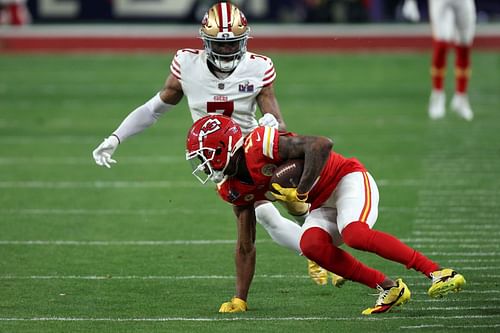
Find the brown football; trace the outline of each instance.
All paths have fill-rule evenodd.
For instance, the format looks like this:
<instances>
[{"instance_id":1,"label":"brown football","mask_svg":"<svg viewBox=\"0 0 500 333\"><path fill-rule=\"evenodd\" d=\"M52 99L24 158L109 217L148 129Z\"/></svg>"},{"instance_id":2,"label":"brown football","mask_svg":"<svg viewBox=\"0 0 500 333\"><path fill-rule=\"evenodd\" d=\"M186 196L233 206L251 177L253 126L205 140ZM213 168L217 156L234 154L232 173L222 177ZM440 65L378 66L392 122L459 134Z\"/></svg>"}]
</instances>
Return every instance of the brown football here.
<instances>
[{"instance_id":1,"label":"brown football","mask_svg":"<svg viewBox=\"0 0 500 333\"><path fill-rule=\"evenodd\" d=\"M285 188L296 188L300 181L303 171L304 161L300 159L295 159L286 161L275 170L273 175L270 181L270 190L274 191L271 184L276 183Z\"/></svg>"}]
</instances>

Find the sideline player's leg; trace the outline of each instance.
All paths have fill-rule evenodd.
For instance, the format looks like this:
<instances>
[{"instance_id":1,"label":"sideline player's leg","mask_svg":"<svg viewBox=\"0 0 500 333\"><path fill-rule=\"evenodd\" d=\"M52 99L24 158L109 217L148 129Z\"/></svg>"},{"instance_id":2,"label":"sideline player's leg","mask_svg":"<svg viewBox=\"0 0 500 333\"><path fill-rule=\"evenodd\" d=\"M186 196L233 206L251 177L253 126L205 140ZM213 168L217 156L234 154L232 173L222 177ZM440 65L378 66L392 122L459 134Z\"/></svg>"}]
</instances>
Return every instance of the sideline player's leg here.
<instances>
[{"instance_id":1,"label":"sideline player's leg","mask_svg":"<svg viewBox=\"0 0 500 333\"><path fill-rule=\"evenodd\" d=\"M446 63L448 50L453 34L453 11L446 5L445 1L429 1L429 9L433 35L433 49L431 62L431 75L432 89L429 101L428 114L431 119L439 119L445 117L445 110L446 98L444 90L444 83L446 68Z\"/></svg>"},{"instance_id":2,"label":"sideline player's leg","mask_svg":"<svg viewBox=\"0 0 500 333\"><path fill-rule=\"evenodd\" d=\"M473 120L473 112L470 106L467 91L471 71L470 66L470 60L471 48L475 32L476 15L474 1L470 0L466 0L454 3L455 23L456 28L455 43L455 93L451 101L450 108L462 118L468 121Z\"/></svg>"}]
</instances>

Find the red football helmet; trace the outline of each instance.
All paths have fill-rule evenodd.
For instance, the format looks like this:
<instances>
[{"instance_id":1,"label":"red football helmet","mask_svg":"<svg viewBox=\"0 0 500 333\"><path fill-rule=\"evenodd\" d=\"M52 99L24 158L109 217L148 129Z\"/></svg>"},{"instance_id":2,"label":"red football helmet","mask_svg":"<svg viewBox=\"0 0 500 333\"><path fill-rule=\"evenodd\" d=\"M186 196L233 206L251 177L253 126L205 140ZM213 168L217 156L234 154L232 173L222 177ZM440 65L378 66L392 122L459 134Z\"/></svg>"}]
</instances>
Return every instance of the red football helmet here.
<instances>
[{"instance_id":1,"label":"red football helmet","mask_svg":"<svg viewBox=\"0 0 500 333\"><path fill-rule=\"evenodd\" d=\"M193 170L193 175L204 185L209 179L216 183L221 182L224 178L224 172L228 165L231 158L243 144L243 136L240 128L231 118L221 115L216 114L206 116L201 118L194 123L188 133L186 145L186 159L191 162Z\"/></svg>"}]
</instances>

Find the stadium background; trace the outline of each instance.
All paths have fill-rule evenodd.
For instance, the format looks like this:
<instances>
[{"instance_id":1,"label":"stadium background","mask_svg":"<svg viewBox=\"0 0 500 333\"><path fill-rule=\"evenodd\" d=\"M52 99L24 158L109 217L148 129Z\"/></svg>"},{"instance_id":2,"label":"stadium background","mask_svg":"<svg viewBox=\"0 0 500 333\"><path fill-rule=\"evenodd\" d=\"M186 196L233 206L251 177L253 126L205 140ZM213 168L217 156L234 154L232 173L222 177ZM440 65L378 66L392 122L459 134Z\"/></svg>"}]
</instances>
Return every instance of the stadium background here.
<instances>
[{"instance_id":1,"label":"stadium background","mask_svg":"<svg viewBox=\"0 0 500 333\"><path fill-rule=\"evenodd\" d=\"M227 316L217 314L218 305L232 296L234 279L233 250L235 230L231 209L217 198L210 186L202 187L190 173L189 165L184 160L184 138L191 123L185 100L156 125L120 147L115 156L119 163L110 170L94 166L90 151L134 108L152 96L163 85L173 53L178 47L200 47L197 22L210 1L100 1L42 0L28 2L34 23L21 27L0 26L0 332L48 332L255 331L422 332L496 332L500 327L500 226L500 198L498 172L500 165L500 38L498 1L476 1L479 12L478 34L473 52L473 74L469 93L476 117L470 124L451 114L437 123L427 119L426 108L430 86L429 71L431 39L429 23L411 24L401 20L397 1L321 1L333 6L314 19L298 1L241 1L254 33L249 48L271 56L277 69L276 94L290 130L333 137L336 151L363 160L377 180L381 191L380 217L376 227L395 234L442 263L460 270L468 280L467 290L442 300L430 300L425 293L429 282L416 273L364 253L352 252L365 262L407 281L414 294L409 304L386 315L366 318L359 313L376 299L367 288L349 283L341 289L314 286L306 275L305 260L274 244L259 225L257 237L257 269L249 300L249 313ZM453 88L453 59L450 54L446 87L450 96ZM276 6L285 6L281 13Z\"/></svg>"}]
</instances>

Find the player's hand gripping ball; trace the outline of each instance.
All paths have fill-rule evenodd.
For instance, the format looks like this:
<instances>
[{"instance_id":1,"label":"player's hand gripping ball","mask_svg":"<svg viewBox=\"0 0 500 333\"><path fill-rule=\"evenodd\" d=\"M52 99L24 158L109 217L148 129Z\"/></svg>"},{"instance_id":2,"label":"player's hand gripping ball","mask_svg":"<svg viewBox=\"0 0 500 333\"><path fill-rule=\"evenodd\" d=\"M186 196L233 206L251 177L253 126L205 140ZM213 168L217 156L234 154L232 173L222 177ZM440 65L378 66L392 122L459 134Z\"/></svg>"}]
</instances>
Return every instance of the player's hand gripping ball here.
<instances>
[{"instance_id":1,"label":"player's hand gripping ball","mask_svg":"<svg viewBox=\"0 0 500 333\"><path fill-rule=\"evenodd\" d=\"M288 160L276 169L270 181L270 190L272 195L278 200L290 202L305 202L307 199L307 193L302 194L298 194L296 189L300 181L303 171L304 161L299 159L294 160Z\"/></svg>"}]
</instances>

